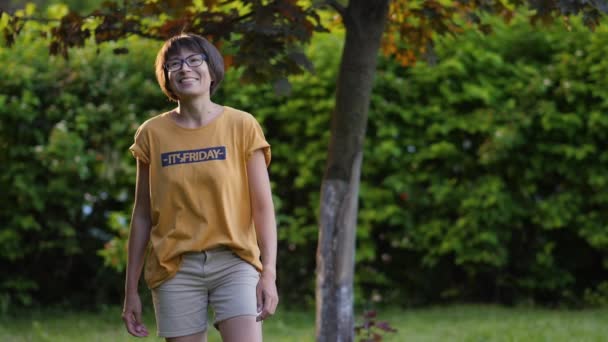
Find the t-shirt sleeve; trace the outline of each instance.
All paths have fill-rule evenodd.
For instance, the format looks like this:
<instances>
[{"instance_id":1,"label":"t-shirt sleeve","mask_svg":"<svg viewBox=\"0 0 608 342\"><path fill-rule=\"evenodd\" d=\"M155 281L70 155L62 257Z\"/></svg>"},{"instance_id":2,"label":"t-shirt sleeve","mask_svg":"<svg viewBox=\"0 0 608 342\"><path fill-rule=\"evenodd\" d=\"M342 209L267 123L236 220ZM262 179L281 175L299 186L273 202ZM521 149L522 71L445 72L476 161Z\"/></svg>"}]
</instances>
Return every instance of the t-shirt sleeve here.
<instances>
[{"instance_id":1,"label":"t-shirt sleeve","mask_svg":"<svg viewBox=\"0 0 608 342\"><path fill-rule=\"evenodd\" d=\"M135 134L134 138L134 142L129 149L135 158L140 160L148 165L150 162L150 153L149 136L145 128L142 124L138 129Z\"/></svg>"},{"instance_id":2,"label":"t-shirt sleeve","mask_svg":"<svg viewBox=\"0 0 608 342\"><path fill-rule=\"evenodd\" d=\"M245 128L244 136L246 137L245 142L245 146L246 158L248 161L255 150L262 149L265 158L266 166L268 167L270 163L271 159L271 153L270 144L266 140L262 129L260 125L254 117L250 115L245 121L244 130Z\"/></svg>"}]
</instances>

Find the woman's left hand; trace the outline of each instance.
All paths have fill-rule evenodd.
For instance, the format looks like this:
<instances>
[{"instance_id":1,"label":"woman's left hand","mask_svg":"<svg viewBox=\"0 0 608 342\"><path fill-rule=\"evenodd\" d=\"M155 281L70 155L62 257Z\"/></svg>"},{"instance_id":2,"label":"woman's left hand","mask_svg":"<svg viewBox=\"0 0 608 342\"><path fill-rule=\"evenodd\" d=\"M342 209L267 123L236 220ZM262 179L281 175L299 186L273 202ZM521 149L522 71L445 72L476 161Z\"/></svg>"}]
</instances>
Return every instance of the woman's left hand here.
<instances>
[{"instance_id":1,"label":"woman's left hand","mask_svg":"<svg viewBox=\"0 0 608 342\"><path fill-rule=\"evenodd\" d=\"M257 307L258 315L256 320L260 321L264 320L274 314L279 301L278 296L276 285L276 278L274 275L262 273L262 274L256 288L257 302Z\"/></svg>"}]
</instances>

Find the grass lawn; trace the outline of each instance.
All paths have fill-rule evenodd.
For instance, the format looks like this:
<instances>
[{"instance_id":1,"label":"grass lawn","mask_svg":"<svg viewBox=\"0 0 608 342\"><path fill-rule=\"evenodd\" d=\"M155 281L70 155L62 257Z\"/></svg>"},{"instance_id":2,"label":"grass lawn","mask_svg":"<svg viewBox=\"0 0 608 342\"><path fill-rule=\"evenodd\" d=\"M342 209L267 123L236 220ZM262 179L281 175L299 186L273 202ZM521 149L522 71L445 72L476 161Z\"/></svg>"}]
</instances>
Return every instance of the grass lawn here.
<instances>
[{"instance_id":1,"label":"grass lawn","mask_svg":"<svg viewBox=\"0 0 608 342\"><path fill-rule=\"evenodd\" d=\"M398 329L398 333L386 335L385 341L462 341L471 342L494 341L566 342L587 341L608 342L608 308L604 309L577 311L565 311L519 308L512 309L493 306L451 306L412 310L388 309L380 312L380 319L389 321L392 326ZM129 336L124 329L121 321L119 308L112 308L99 313L63 313L55 310L30 312L14 316L0 316L0 341L6 342L29 341L57 341L62 342L79 341L163 341L154 336L142 340ZM265 341L290 342L314 341L314 312L280 312L264 324ZM149 311L144 319L152 335L155 333L153 317ZM209 342L220 342L219 336L214 328L210 328Z\"/></svg>"}]
</instances>

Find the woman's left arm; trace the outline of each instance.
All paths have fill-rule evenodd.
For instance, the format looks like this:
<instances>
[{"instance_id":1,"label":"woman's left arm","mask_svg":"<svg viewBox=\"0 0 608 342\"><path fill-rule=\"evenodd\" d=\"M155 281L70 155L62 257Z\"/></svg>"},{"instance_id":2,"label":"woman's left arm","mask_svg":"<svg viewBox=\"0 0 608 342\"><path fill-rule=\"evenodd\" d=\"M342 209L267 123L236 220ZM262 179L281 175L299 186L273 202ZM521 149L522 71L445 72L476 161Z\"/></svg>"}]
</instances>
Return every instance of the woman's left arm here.
<instances>
[{"instance_id":1,"label":"woman's left arm","mask_svg":"<svg viewBox=\"0 0 608 342\"><path fill-rule=\"evenodd\" d=\"M256 229L257 238L261 253L261 258L263 266L263 270L256 290L259 315L256 320L261 321L274 314L278 303L278 296L276 284L277 233L274 209L269 178L264 155L261 149L257 149L252 155L247 162L247 168L251 198L253 218Z\"/></svg>"}]
</instances>

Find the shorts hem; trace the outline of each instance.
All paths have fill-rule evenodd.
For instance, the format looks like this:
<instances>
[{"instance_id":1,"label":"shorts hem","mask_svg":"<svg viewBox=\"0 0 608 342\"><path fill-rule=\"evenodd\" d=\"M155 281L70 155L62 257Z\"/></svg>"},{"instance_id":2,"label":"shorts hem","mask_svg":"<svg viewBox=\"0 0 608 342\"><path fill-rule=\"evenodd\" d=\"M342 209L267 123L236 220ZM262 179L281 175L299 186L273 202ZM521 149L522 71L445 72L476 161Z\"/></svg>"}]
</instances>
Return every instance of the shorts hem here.
<instances>
[{"instance_id":1,"label":"shorts hem","mask_svg":"<svg viewBox=\"0 0 608 342\"><path fill-rule=\"evenodd\" d=\"M157 336L164 338L168 338L181 337L195 334L207 331L208 327L204 326L205 327L192 328L177 332L178 331L172 332L159 332L158 331Z\"/></svg>"}]
</instances>

